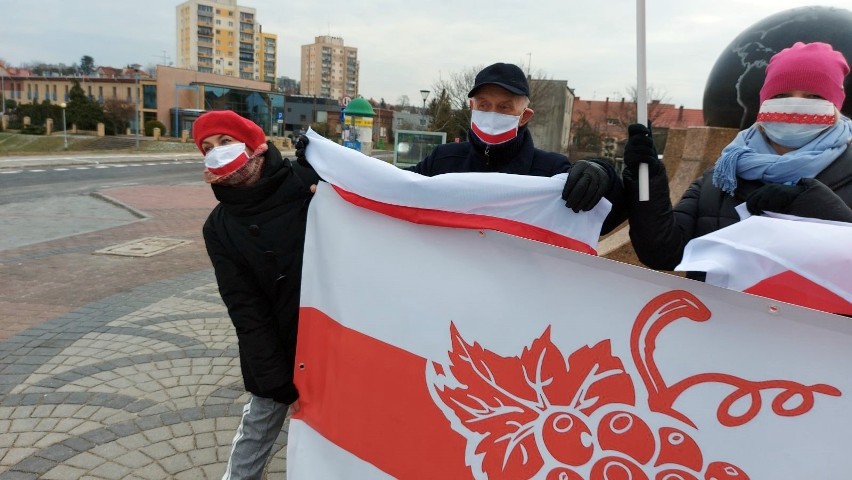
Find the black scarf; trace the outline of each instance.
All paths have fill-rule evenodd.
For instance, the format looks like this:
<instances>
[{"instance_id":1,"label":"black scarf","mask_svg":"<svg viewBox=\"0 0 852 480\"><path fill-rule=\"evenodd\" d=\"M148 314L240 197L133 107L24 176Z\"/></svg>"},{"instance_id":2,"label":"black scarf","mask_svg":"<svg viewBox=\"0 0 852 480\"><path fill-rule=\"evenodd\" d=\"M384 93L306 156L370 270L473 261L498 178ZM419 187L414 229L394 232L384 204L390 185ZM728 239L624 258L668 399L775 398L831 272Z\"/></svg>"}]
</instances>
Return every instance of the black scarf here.
<instances>
[{"instance_id":1,"label":"black scarf","mask_svg":"<svg viewBox=\"0 0 852 480\"><path fill-rule=\"evenodd\" d=\"M494 145L489 145L479 138L472 130L468 129L468 140L476 152L487 159L489 167L496 171L508 163L518 155L522 147L528 140L531 135L526 125L519 127L518 136L506 142Z\"/></svg>"}]
</instances>

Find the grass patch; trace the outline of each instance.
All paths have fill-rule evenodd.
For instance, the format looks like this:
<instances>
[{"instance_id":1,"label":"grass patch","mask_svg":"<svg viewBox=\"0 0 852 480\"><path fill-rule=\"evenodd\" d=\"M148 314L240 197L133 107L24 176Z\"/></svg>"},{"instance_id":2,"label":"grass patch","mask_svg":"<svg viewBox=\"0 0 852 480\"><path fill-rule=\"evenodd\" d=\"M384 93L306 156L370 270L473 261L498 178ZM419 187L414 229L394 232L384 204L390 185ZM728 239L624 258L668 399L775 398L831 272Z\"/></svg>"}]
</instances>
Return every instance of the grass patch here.
<instances>
[{"instance_id":1,"label":"grass patch","mask_svg":"<svg viewBox=\"0 0 852 480\"><path fill-rule=\"evenodd\" d=\"M141 136L138 151L135 146L127 148L110 149L106 150L90 147L97 139L97 137L81 135L67 135L67 151L62 133L49 136L39 135L31 135L9 132L0 132L0 156L61 153L66 151L77 152L90 152L94 151L103 152L197 152L196 146L190 141L184 143L173 140L164 140L156 141ZM123 137L132 139L135 137Z\"/></svg>"}]
</instances>

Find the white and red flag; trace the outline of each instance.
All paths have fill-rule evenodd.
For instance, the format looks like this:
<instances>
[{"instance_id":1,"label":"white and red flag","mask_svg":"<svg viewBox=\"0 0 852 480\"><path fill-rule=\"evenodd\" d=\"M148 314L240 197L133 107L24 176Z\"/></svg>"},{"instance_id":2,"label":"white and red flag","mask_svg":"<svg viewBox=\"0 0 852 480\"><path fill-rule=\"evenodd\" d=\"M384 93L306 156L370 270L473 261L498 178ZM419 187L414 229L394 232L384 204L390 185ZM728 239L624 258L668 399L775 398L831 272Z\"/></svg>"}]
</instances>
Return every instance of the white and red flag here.
<instances>
[{"instance_id":1,"label":"white and red flag","mask_svg":"<svg viewBox=\"0 0 852 480\"><path fill-rule=\"evenodd\" d=\"M847 435L852 429L852 374L846 367L852 359L852 325L843 318L799 307L769 308L777 302L596 257L592 240L567 239L572 228L539 213L555 204L552 214L574 224L559 196L565 176L556 181L506 175L460 174L416 178L312 134L307 156L324 179L310 208L304 264L296 374L302 410L291 419L288 443L288 478L297 480L322 478L639 480L844 478L852 468ZM607 206L587 223L600 225ZM431 189L429 198L419 198L418 191Z\"/></svg>"},{"instance_id":2,"label":"white and red flag","mask_svg":"<svg viewBox=\"0 0 852 480\"><path fill-rule=\"evenodd\" d=\"M750 293L831 313L852 315L852 223L828 222L777 214L770 216L751 216L733 225L693 240L685 248L684 257L677 270L707 272L706 283Z\"/></svg>"}]
</instances>

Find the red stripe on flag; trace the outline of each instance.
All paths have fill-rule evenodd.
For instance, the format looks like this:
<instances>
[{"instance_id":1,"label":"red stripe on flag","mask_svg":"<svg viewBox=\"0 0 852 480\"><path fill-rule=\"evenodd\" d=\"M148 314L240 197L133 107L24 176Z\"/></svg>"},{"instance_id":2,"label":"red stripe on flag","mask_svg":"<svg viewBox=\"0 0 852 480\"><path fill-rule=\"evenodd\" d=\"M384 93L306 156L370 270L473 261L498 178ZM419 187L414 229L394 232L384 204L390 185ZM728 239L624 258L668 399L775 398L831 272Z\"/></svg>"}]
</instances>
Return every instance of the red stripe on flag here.
<instances>
[{"instance_id":1,"label":"red stripe on flag","mask_svg":"<svg viewBox=\"0 0 852 480\"><path fill-rule=\"evenodd\" d=\"M449 422L435 404L427 388L425 359L343 326L317 309L302 307L300 313L295 382L300 393L300 410L294 418L302 420L328 440L396 478L431 478L440 479L471 478L471 472L465 463L466 440L451 429Z\"/></svg>"},{"instance_id":2,"label":"red stripe on flag","mask_svg":"<svg viewBox=\"0 0 852 480\"><path fill-rule=\"evenodd\" d=\"M852 315L852 304L829 290L791 271L786 271L763 280L744 290L745 292L830 313Z\"/></svg>"},{"instance_id":3,"label":"red stripe on flag","mask_svg":"<svg viewBox=\"0 0 852 480\"><path fill-rule=\"evenodd\" d=\"M387 204L366 198L333 185L336 192L345 200L355 205L392 217L418 224L457 228L494 230L520 237L593 255L597 255L596 250L584 242L554 232L546 229L521 222L502 218L483 215L462 213Z\"/></svg>"}]
</instances>

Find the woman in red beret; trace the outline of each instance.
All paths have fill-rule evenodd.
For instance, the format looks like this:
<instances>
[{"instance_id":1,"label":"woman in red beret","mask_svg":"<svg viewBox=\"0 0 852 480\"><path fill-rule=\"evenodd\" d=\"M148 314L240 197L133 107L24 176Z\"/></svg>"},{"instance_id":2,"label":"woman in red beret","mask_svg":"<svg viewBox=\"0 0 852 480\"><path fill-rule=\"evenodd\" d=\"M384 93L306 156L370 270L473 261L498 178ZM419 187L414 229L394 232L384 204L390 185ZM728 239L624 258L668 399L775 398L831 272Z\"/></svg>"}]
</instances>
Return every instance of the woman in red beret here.
<instances>
[{"instance_id":1,"label":"woman in red beret","mask_svg":"<svg viewBox=\"0 0 852 480\"><path fill-rule=\"evenodd\" d=\"M311 195L310 186L319 180L314 171L283 158L275 146L267 141L264 132L257 124L230 111L211 111L200 116L193 126L193 139L205 158L204 180L209 183L219 203L210 214L203 227L205 244L214 269L220 293L237 333L241 369L245 387L250 396L234 439L228 465L223 479L260 478L270 455L274 441L282 429L288 409L299 410L298 393L293 382L302 261L308 205Z\"/></svg>"}]
</instances>

